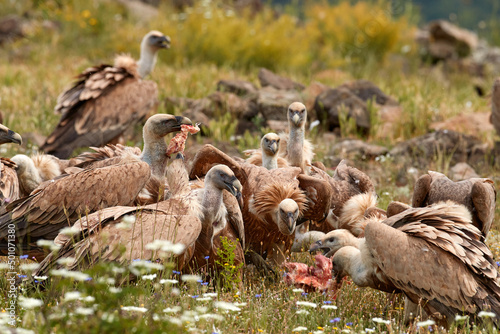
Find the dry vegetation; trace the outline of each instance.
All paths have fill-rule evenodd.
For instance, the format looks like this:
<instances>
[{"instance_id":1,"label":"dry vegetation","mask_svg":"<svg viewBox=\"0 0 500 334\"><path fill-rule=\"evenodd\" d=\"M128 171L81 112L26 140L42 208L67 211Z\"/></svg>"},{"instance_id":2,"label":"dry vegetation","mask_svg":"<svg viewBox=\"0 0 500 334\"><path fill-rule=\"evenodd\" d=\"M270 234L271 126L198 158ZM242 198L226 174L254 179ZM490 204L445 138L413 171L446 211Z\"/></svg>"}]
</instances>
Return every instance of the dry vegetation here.
<instances>
[{"instance_id":1,"label":"dry vegetation","mask_svg":"<svg viewBox=\"0 0 500 334\"><path fill-rule=\"evenodd\" d=\"M30 132L48 136L59 118L53 111L58 94L70 84L75 74L93 64L111 61L116 53L127 52L138 58L140 40L148 30L157 29L171 36L172 49L162 53L152 78L159 85L161 98L172 96L201 98L214 91L217 80L235 78L256 82L257 67L264 66L304 84L319 81L333 87L355 78L369 79L400 103L404 112L392 134L372 133L367 141L393 146L398 141L427 133L432 122L447 119L460 113L488 112L488 100L476 96L469 77L460 73L443 74L441 67L432 69L421 65L412 37L414 26L411 12L392 13L385 2L312 6L307 9L300 20L288 14L277 17L270 9L253 16L248 13L236 13L227 7L207 1L181 14L162 6L158 15L149 19L139 19L116 2L91 0L60 1L1 1L0 13L27 13L26 37L0 47L0 110L4 115L4 124L21 134ZM233 290L205 280L184 283L168 268L152 280L143 277L136 283L115 288L116 269L106 264L86 273L93 279L80 281L64 277L50 280L43 289L36 283L34 288L26 286L18 294L43 301L41 305L26 303L18 313L18 325L35 333L173 333L189 331L231 333L352 332L372 331L405 332L409 330L402 321L403 302L399 297L390 305L385 294L344 284L339 296L295 292L284 284L249 274L245 278L243 291ZM413 181L401 188L394 185L400 166L387 159L376 161L354 161L355 166L366 171L374 180L382 209L392 200L410 201ZM233 120L225 116L210 123L210 138L197 138L199 143L209 140L216 143L228 142L234 133ZM247 135L240 142L227 144L241 149L257 147L260 134ZM313 136L320 159L327 154L329 143L324 143L322 133ZM475 333L490 331L458 323L452 332ZM429 168L442 171L448 168L446 156L429 162ZM496 258L500 258L496 227L489 240ZM238 303L240 311L225 310L224 305L214 306L215 300ZM482 176L498 179L496 169L480 170ZM8 146L1 155L10 156L18 152L18 147ZM481 139L493 144L493 133L480 134ZM295 255L292 259L311 262L309 255ZM129 144L141 145L138 131ZM0 289L7 289L6 279L0 276ZM343 135L357 137L355 132L344 128ZM390 324L374 322L373 318L390 319ZM160 279L177 279L180 283L164 283ZM217 292L217 297L203 297L205 292ZM312 302L310 306L297 306L297 301ZM2 309L8 298L1 294ZM49 25L43 20L54 20L56 25ZM80 291L82 299L70 291ZM427 328L412 329L425 333ZM161 104L159 112L166 112Z\"/></svg>"}]
</instances>

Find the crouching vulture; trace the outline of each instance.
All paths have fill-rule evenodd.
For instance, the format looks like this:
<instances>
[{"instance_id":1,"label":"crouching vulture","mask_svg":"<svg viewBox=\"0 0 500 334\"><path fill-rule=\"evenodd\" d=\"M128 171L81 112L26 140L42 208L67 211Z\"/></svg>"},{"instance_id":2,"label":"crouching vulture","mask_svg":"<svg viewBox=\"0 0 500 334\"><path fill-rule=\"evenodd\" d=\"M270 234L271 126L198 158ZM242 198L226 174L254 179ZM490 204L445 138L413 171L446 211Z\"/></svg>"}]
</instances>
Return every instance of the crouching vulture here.
<instances>
[{"instance_id":1,"label":"crouching vulture","mask_svg":"<svg viewBox=\"0 0 500 334\"><path fill-rule=\"evenodd\" d=\"M61 118L56 128L48 137L40 149L59 158L66 158L70 156L73 150L80 147L101 146L119 138L126 130L149 115L157 107L158 91L155 81L143 80L153 69L157 58L157 51L170 47L170 38L157 31L152 31L145 35L141 43L141 55L138 63L129 56L123 55L116 57L114 66L108 65L102 65L88 68L78 76L75 85L58 96L58 102L54 111L61 114Z\"/></svg>"},{"instance_id":2,"label":"crouching vulture","mask_svg":"<svg viewBox=\"0 0 500 334\"><path fill-rule=\"evenodd\" d=\"M19 198L19 184L16 172L17 166L14 162L6 158L0 158L0 214L5 213L5 206L9 203ZM0 125L0 144L13 143L21 145L22 139L20 135L1 124Z\"/></svg>"},{"instance_id":3,"label":"crouching vulture","mask_svg":"<svg viewBox=\"0 0 500 334\"><path fill-rule=\"evenodd\" d=\"M261 150L247 150L242 153L246 154L251 156L245 162L256 165L265 167L267 169L274 169L279 168L288 167L287 161L279 156L280 142L280 138L277 134L273 133L267 133L262 137L260 147L261 145Z\"/></svg>"},{"instance_id":4,"label":"crouching vulture","mask_svg":"<svg viewBox=\"0 0 500 334\"><path fill-rule=\"evenodd\" d=\"M182 270L194 257L202 259L212 253L214 235L224 228L228 220L227 211L222 201L222 191L227 190L234 196L240 196L241 185L230 169L225 166L215 166L206 174L204 188L191 191L186 181L179 184L185 189L179 189L175 196L167 200L151 205L140 207L128 207L120 206L108 208L94 213L77 221L74 226L82 233L76 241L64 234L57 235L55 243L63 246L60 250L52 253L41 263L36 275L46 275L49 269L57 265L57 258L70 257L74 259L72 263L67 265L67 269L86 269L98 262L115 262L128 265L133 259L143 259L160 262L164 260L159 251L146 246L156 241L184 244L184 249L172 255L176 257L178 271ZM126 215L135 217L135 226L123 226ZM178 178L187 178L187 172L183 167L178 169ZM182 162L180 158L171 164Z\"/></svg>"},{"instance_id":5,"label":"crouching vulture","mask_svg":"<svg viewBox=\"0 0 500 334\"><path fill-rule=\"evenodd\" d=\"M412 205L414 207L423 207L440 201L451 200L467 207L472 215L472 222L482 233L485 239L492 225L494 217L496 202L496 191L492 180L485 178L473 178L457 182L451 180L443 174L429 170L428 174L422 175L415 184Z\"/></svg>"},{"instance_id":6,"label":"crouching vulture","mask_svg":"<svg viewBox=\"0 0 500 334\"><path fill-rule=\"evenodd\" d=\"M243 189L242 203L242 211L244 224L246 248L262 256L266 256L274 263L281 264L292 246L297 219L324 220L328 212L331 199L331 189L327 182L301 173L301 169L293 167L275 169L271 170L236 160L210 145L205 145L195 156L189 178L193 179L204 176L213 164L225 164L231 169L242 184Z\"/></svg>"},{"instance_id":7,"label":"crouching vulture","mask_svg":"<svg viewBox=\"0 0 500 334\"><path fill-rule=\"evenodd\" d=\"M360 239L357 247L349 246L340 248L333 257L333 270L339 278L348 274L358 286L367 287L389 292L403 292L413 303L419 303L420 299L424 300L423 306L427 313L434 316L438 313L446 318L437 321L445 325L454 321L456 314L466 314L474 318L482 311L494 312L497 316L492 320L498 323L500 312L500 295L499 274L490 249L483 243L481 231L472 224L472 217L467 208L451 201L437 203L424 208L410 208L383 221L368 222L365 229L365 237Z\"/></svg>"},{"instance_id":8,"label":"crouching vulture","mask_svg":"<svg viewBox=\"0 0 500 334\"><path fill-rule=\"evenodd\" d=\"M35 245L37 240L42 239L53 240L61 228L70 226L81 217L100 209L121 205L133 205L137 197L151 178L151 174L161 178L165 173L167 159L165 153L167 146L164 140L164 136L172 132L179 131L183 124L191 124L190 120L182 117L163 114L158 114L149 118L144 127L144 150L140 156L129 153L109 161L109 165L103 167L79 170L72 174L62 176L58 179L43 183L27 197L12 203L7 207L7 212L0 217L0 252L5 252L7 248L6 238L9 224L16 224L16 243L20 251L36 257L44 254Z\"/></svg>"}]
</instances>

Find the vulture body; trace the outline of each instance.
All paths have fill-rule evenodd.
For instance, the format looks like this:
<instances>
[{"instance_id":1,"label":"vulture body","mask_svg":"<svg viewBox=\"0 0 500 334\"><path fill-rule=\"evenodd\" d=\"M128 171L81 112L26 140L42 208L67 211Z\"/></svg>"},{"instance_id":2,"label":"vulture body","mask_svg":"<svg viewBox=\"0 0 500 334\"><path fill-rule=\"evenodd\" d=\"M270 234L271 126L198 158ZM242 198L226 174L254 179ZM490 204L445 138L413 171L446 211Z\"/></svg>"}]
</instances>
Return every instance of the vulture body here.
<instances>
[{"instance_id":1,"label":"vulture body","mask_svg":"<svg viewBox=\"0 0 500 334\"><path fill-rule=\"evenodd\" d=\"M11 202L19 198L19 181L16 173L17 165L12 161L6 158L0 158L0 214L5 213L5 206ZM12 143L21 144L22 140L21 136L0 123L0 144Z\"/></svg>"},{"instance_id":2,"label":"vulture body","mask_svg":"<svg viewBox=\"0 0 500 334\"><path fill-rule=\"evenodd\" d=\"M279 157L280 138L277 134L273 133L266 133L261 140L261 150L247 150L243 152L247 155L251 156L245 160L247 163L265 167L267 169L272 169L288 167L287 161L283 158Z\"/></svg>"},{"instance_id":3,"label":"vulture body","mask_svg":"<svg viewBox=\"0 0 500 334\"><path fill-rule=\"evenodd\" d=\"M446 317L448 324L453 323L456 314L467 314L474 318L481 310L497 313L496 322L500 313L500 286L498 282L499 275L490 250L481 240L481 232L473 225L469 211L462 205L449 201L439 203L423 208L410 208L381 222L376 221L368 223L365 229L365 237L360 240L358 247L347 246L339 249L332 258L333 270L339 276L350 275L355 284L389 292L402 291L412 302L418 303L420 298L426 301L424 307L429 315L437 312Z\"/></svg>"},{"instance_id":4,"label":"vulture body","mask_svg":"<svg viewBox=\"0 0 500 334\"><path fill-rule=\"evenodd\" d=\"M117 56L114 66L102 65L89 68L79 75L74 86L59 96L55 112L61 114L61 118L56 128L40 149L59 158L68 158L75 148L93 146L102 146L118 138L128 128L147 117L156 108L158 92L156 82L141 80L151 72L156 62L156 54L160 49L169 47L170 39L157 31L151 31L143 39L141 45L141 59L136 63L130 56Z\"/></svg>"},{"instance_id":5,"label":"vulture body","mask_svg":"<svg viewBox=\"0 0 500 334\"><path fill-rule=\"evenodd\" d=\"M307 111L305 105L299 102L294 102L287 108L287 116L289 127L289 133L279 133L280 141L279 152L280 156L286 160L290 166L300 167L306 174L309 174L309 165L310 167L314 155L313 146L305 137L305 127L307 120Z\"/></svg>"},{"instance_id":6,"label":"vulture body","mask_svg":"<svg viewBox=\"0 0 500 334\"><path fill-rule=\"evenodd\" d=\"M430 171L428 173L420 177L415 184L412 205L414 207L424 207L442 201L450 200L463 205L471 212L473 224L481 231L485 239L493 223L496 201L496 191L492 180L485 178L473 178L457 182L451 180L441 173Z\"/></svg>"},{"instance_id":7,"label":"vulture body","mask_svg":"<svg viewBox=\"0 0 500 334\"><path fill-rule=\"evenodd\" d=\"M172 132L179 130L182 124L190 123L189 119L165 114L158 114L149 118L144 127L144 149L140 157L129 153L118 157L119 161L104 167L79 170L74 173L43 183L27 197L9 205L8 212L0 217L0 252L5 252L7 247L6 238L9 224L16 224L16 240L20 251L28 251L28 255L37 257L43 255L34 244L39 239L54 239L61 228L70 226L81 217L98 210L109 207L133 205L139 195L153 175L160 178L164 175L166 166L166 147L164 136Z\"/></svg>"},{"instance_id":8,"label":"vulture body","mask_svg":"<svg viewBox=\"0 0 500 334\"><path fill-rule=\"evenodd\" d=\"M284 260L283 255L289 252L294 238L293 232L299 215L304 219L324 220L329 209L329 204L331 200L331 191L327 182L302 174L300 168L283 168L270 170L243 162L239 162L210 145L205 145L195 156L190 174L191 179L202 177L213 164L225 164L233 171L242 184L243 190L243 202L242 209L243 219L245 223L245 238L246 248L255 252L260 255L267 255L274 263L280 263Z\"/></svg>"}]
</instances>

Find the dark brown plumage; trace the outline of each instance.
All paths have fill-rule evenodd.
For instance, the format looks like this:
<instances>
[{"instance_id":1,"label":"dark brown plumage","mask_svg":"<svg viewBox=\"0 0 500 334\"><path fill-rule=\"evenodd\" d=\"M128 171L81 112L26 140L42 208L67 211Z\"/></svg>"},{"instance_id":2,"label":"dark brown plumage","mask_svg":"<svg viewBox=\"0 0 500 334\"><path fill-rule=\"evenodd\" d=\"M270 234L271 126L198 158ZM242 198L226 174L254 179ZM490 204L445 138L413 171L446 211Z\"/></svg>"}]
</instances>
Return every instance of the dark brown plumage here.
<instances>
[{"instance_id":1,"label":"dark brown plumage","mask_svg":"<svg viewBox=\"0 0 500 334\"><path fill-rule=\"evenodd\" d=\"M16 172L17 166L14 162L6 158L0 158L0 214L5 213L5 206L11 202L19 198L19 184ZM0 123L0 144L11 143L21 144L22 140L21 136Z\"/></svg>"}]
</instances>

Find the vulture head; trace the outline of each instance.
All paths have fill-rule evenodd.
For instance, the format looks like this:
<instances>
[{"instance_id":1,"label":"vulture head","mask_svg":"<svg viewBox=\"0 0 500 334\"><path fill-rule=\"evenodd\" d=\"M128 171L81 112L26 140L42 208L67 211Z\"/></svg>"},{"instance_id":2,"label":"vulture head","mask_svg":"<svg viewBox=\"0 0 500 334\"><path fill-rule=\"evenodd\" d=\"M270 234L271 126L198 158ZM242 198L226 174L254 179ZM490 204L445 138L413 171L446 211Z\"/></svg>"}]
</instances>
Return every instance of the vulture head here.
<instances>
[{"instance_id":1,"label":"vulture head","mask_svg":"<svg viewBox=\"0 0 500 334\"><path fill-rule=\"evenodd\" d=\"M346 246L339 249L335 254L332 259L332 271L334 274L337 282L340 282L345 276L349 276L350 268L351 265L354 261L351 260L352 258L357 256L361 251L357 248L352 246Z\"/></svg>"},{"instance_id":2,"label":"vulture head","mask_svg":"<svg viewBox=\"0 0 500 334\"><path fill-rule=\"evenodd\" d=\"M360 240L347 230L343 229L337 229L329 232L321 239L313 243L310 248L309 252L321 251L325 257L329 257L333 256L340 249L346 246L357 246Z\"/></svg>"},{"instance_id":3,"label":"vulture head","mask_svg":"<svg viewBox=\"0 0 500 334\"><path fill-rule=\"evenodd\" d=\"M151 31L143 37L141 44L141 56L139 61L137 62L139 75L142 78L146 77L150 73L151 73L156 63L157 56L157 52L162 49L168 49L170 46L170 38L158 31Z\"/></svg>"},{"instance_id":4,"label":"vulture head","mask_svg":"<svg viewBox=\"0 0 500 334\"><path fill-rule=\"evenodd\" d=\"M21 145L22 143L22 137L17 133L11 130L5 126L1 124L0 125L0 144L9 143L15 143Z\"/></svg>"},{"instance_id":5,"label":"vulture head","mask_svg":"<svg viewBox=\"0 0 500 334\"><path fill-rule=\"evenodd\" d=\"M296 128L300 128L304 127L307 119L307 111L305 105L299 102L293 102L288 108L287 115L288 121L290 125Z\"/></svg>"},{"instance_id":6,"label":"vulture head","mask_svg":"<svg viewBox=\"0 0 500 334\"><path fill-rule=\"evenodd\" d=\"M184 117L180 116L176 116L168 114L157 114L150 117L147 121L143 129L144 135L144 141L146 142L150 139L159 139L164 137L168 134L173 132L177 132L181 130L181 125L192 125L191 119Z\"/></svg>"},{"instance_id":7,"label":"vulture head","mask_svg":"<svg viewBox=\"0 0 500 334\"><path fill-rule=\"evenodd\" d=\"M273 133L266 133L268 134L264 135L261 141L261 147L264 154L271 157L275 156L278 152L279 148L280 138L277 134Z\"/></svg>"},{"instance_id":8,"label":"vulture head","mask_svg":"<svg viewBox=\"0 0 500 334\"><path fill-rule=\"evenodd\" d=\"M285 235L290 235L295 232L296 223L300 213L298 204L292 199L286 198L280 202L278 208L277 217L278 227L281 233Z\"/></svg>"},{"instance_id":9,"label":"vulture head","mask_svg":"<svg viewBox=\"0 0 500 334\"><path fill-rule=\"evenodd\" d=\"M165 36L165 35L158 31L153 30L144 36L142 43L153 50L166 49L170 48L170 45L171 41L169 36Z\"/></svg>"}]
</instances>

